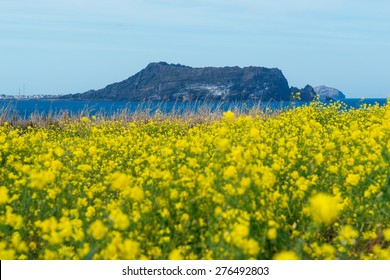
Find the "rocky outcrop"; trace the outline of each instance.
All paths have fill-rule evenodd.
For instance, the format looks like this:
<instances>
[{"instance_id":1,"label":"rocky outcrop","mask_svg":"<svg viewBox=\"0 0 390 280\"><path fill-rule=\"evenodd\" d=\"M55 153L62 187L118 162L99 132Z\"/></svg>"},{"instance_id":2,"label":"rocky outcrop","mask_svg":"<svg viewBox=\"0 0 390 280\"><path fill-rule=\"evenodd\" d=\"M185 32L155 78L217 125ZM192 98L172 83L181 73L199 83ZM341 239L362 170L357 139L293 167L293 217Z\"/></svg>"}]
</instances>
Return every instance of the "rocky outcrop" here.
<instances>
[{"instance_id":1,"label":"rocky outcrop","mask_svg":"<svg viewBox=\"0 0 390 280\"><path fill-rule=\"evenodd\" d=\"M310 101L314 99L316 95L316 94L312 86L308 85L307 84L304 88L300 89L299 89L295 87L291 87L290 90L292 94L297 94L299 91L300 95L300 100L306 101Z\"/></svg>"},{"instance_id":2,"label":"rocky outcrop","mask_svg":"<svg viewBox=\"0 0 390 280\"><path fill-rule=\"evenodd\" d=\"M290 91L287 80L279 69L275 68L253 67L215 67L195 68L178 64L170 64L163 62L151 63L144 69L128 79L121 82L112 84L100 90L93 90L83 93L62 96L62 98L69 99L92 100L123 100L127 101L136 100L244 100L257 100L266 101L273 100L277 101L286 100L290 100Z\"/></svg>"},{"instance_id":3,"label":"rocky outcrop","mask_svg":"<svg viewBox=\"0 0 390 280\"><path fill-rule=\"evenodd\" d=\"M315 93L320 96L320 101L336 100L340 100L345 98L345 96L340 90L330 87L322 85L314 88Z\"/></svg>"},{"instance_id":4,"label":"rocky outcrop","mask_svg":"<svg viewBox=\"0 0 390 280\"><path fill-rule=\"evenodd\" d=\"M292 95L296 95L299 91L300 95L300 100L306 101L310 101L314 99L318 96L319 100L322 101L336 100L340 100L345 98L345 95L340 91L334 88L333 88L326 86L319 86L314 88L310 85L306 85L304 88L300 89L296 87L291 87L290 90Z\"/></svg>"}]
</instances>

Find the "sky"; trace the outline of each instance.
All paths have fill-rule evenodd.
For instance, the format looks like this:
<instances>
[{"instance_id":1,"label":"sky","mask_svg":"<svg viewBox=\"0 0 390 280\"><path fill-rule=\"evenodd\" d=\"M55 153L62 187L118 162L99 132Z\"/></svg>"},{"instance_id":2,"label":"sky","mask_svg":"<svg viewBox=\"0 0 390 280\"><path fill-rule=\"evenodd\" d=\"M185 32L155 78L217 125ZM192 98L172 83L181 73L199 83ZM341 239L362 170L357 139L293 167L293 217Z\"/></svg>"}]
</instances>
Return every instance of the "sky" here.
<instances>
[{"instance_id":1,"label":"sky","mask_svg":"<svg viewBox=\"0 0 390 280\"><path fill-rule=\"evenodd\" d=\"M325 85L339 89L348 97L365 98L390 97L390 0L195 0L0 0L0 94L60 94L84 92L91 89L100 89L109 84L124 80L146 67L151 62L163 61L196 67L215 66L261 66L281 69L291 86L302 88L307 84L314 86Z\"/></svg>"}]
</instances>

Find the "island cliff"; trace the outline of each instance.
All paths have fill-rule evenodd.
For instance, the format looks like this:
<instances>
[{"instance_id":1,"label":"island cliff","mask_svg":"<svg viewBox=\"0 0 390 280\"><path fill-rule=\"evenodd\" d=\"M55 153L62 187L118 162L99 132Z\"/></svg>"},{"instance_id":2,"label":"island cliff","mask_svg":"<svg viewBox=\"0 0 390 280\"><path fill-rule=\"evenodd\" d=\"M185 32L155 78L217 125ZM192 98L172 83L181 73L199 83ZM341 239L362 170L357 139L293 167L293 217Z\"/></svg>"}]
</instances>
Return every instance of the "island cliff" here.
<instances>
[{"instance_id":1,"label":"island cliff","mask_svg":"<svg viewBox=\"0 0 390 280\"><path fill-rule=\"evenodd\" d=\"M248 101L293 101L299 91L299 101L312 101L317 95L322 100L339 100L345 98L344 94L339 90L325 86L315 87L308 85L301 89L294 87L289 88L288 83L281 70L276 68L254 67L211 67L197 68L176 64L169 64L165 62L151 63L144 69L123 81L111 84L102 89L89 91L82 93L61 95L59 99L82 100L132 101L188 101L205 100Z\"/></svg>"},{"instance_id":2,"label":"island cliff","mask_svg":"<svg viewBox=\"0 0 390 280\"><path fill-rule=\"evenodd\" d=\"M108 85L104 89L92 90L83 93L63 95L61 98L65 99L82 100L119 100L126 101L145 100L158 101L162 100L166 101L173 100L238 100L242 101L247 100L275 101L290 100L290 90L287 80L279 69L275 68L253 67L213 67L195 68L178 64L170 64L163 62L151 63L144 69L124 81Z\"/></svg>"}]
</instances>

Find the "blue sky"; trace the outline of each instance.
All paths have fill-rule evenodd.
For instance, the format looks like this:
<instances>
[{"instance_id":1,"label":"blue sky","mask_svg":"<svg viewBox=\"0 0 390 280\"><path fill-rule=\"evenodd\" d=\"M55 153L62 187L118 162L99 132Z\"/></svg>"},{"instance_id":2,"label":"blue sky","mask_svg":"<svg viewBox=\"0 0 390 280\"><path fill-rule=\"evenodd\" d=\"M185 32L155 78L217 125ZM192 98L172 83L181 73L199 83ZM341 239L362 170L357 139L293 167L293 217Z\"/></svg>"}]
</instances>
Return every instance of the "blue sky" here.
<instances>
[{"instance_id":1,"label":"blue sky","mask_svg":"<svg viewBox=\"0 0 390 280\"><path fill-rule=\"evenodd\" d=\"M195 1L171 0L0 0L0 94L16 94L20 91L26 94L52 94L75 93L104 87L108 84L124 80L144 68L149 62L164 61L197 67L210 66L255 66L276 67L282 70L291 86L303 87L307 84L314 86L325 84L339 89L349 97L388 97L390 93L390 0L245 0L199 0Z\"/></svg>"}]
</instances>

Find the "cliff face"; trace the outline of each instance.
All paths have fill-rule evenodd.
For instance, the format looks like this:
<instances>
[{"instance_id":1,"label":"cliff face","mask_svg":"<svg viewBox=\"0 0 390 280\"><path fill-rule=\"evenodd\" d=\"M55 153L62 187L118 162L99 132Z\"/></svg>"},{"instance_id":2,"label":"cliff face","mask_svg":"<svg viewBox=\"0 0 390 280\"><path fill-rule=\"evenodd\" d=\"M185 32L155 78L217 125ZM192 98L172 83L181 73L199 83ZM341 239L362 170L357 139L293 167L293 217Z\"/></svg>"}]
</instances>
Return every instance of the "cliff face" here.
<instances>
[{"instance_id":1,"label":"cliff face","mask_svg":"<svg viewBox=\"0 0 390 280\"><path fill-rule=\"evenodd\" d=\"M291 93L297 94L299 91L301 100L306 101L310 101L314 99L316 95L316 94L312 86L308 85L307 84L304 88L300 89L299 89L295 87L291 87L290 89Z\"/></svg>"},{"instance_id":2,"label":"cliff face","mask_svg":"<svg viewBox=\"0 0 390 280\"><path fill-rule=\"evenodd\" d=\"M129 101L134 100L259 100L266 101L273 100L277 101L286 100L290 100L290 90L286 79L280 70L276 68L250 67L214 67L196 68L175 64L170 64L163 62L150 64L144 69L128 79L121 82L112 84L100 90L93 90L83 93L63 96L63 98L78 99L123 100Z\"/></svg>"}]
</instances>

